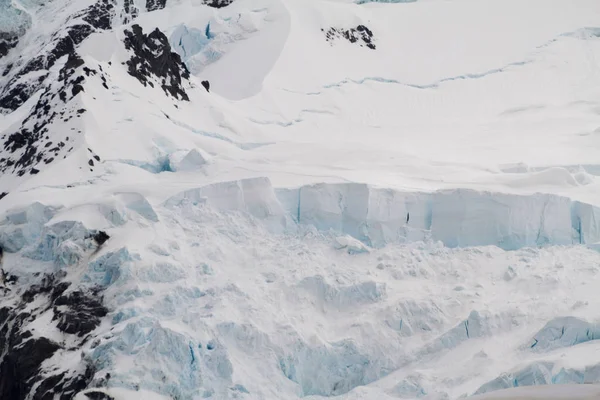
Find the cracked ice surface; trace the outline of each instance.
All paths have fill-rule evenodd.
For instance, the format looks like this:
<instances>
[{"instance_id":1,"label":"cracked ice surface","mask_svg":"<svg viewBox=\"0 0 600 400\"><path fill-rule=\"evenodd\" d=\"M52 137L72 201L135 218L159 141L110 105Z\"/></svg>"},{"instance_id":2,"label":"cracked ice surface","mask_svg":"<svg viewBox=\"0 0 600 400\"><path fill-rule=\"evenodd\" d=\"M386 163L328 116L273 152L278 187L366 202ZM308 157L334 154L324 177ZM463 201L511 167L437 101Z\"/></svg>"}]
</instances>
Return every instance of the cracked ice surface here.
<instances>
[{"instance_id":1,"label":"cracked ice surface","mask_svg":"<svg viewBox=\"0 0 600 400\"><path fill-rule=\"evenodd\" d=\"M574 349L574 357L561 360L548 351L545 363L528 366L541 352L527 347L531 340L556 337L544 325L561 314L580 315L598 306L593 284L584 284L597 275L597 253L584 247L531 249L506 252L495 247L451 249L434 242L394 244L362 254L349 254L337 245L335 234L300 227L299 234L272 234L264 214L250 215L255 208L243 204L256 204L256 187L264 187L260 180L250 184L216 186L204 192L205 198L218 191L238 190L244 201L218 209L206 203L180 203L158 212L161 229L153 228L151 244L137 248L138 256L125 249L106 250L83 268L92 281L105 286L105 301L111 311L107 323L96 332L96 338L83 349L85 360L98 369L97 380L110 372L109 388L146 389L171 397L190 399L199 397L234 398L236 393L251 398L278 398L282 389L296 397L344 395L348 398L371 391L376 399L423 392L441 398L495 388L552 381L577 382L579 371L592 370L595 362L578 356L579 341L565 340L563 347ZM516 372L506 371L507 359L498 356L497 340L514 350ZM455 366L467 379L458 382L448 378L447 361L459 358ZM532 286L540 293L554 293L562 300L549 305L544 296L529 296ZM147 228L127 226L128 237L148 237ZM485 384L495 376L510 376L509 383ZM556 320L552 324L581 330L568 319ZM509 282L503 278L509 265L518 276ZM490 306L494 298L510 299ZM588 371L585 379L596 381Z\"/></svg>"},{"instance_id":2,"label":"cracked ice surface","mask_svg":"<svg viewBox=\"0 0 600 400\"><path fill-rule=\"evenodd\" d=\"M140 193L119 193L118 200L129 211L111 230L114 239L125 234L129 239L125 248L117 240L91 257L83 224L68 222L69 210L36 205L10 213L1 229L5 238L18 227L25 232L37 226L41 233L32 235L15 256L51 261L84 284L102 287L109 314L82 350L85 362L97 369L92 385L101 384L109 373L108 390L148 390L170 398L279 398L282 390L292 398L329 396L386 398L424 396L438 399L532 384L600 382L596 359L584 355L597 347L595 322L582 318L598 306L595 281L598 271L598 253L582 246L525 247L507 252L495 246L452 249L430 238L436 218L435 209L441 201L458 202L453 194L414 194L371 188L365 185L317 185L289 191L274 190L266 178L212 184L180 193L159 206L151 206ZM535 214L537 223L548 197L500 196L493 202L494 195L460 191L459 204L478 199L483 206L504 208L505 201L513 201L510 209ZM405 232L406 217L400 203L409 209L421 236L364 251L352 236L340 237L340 233L369 239L369 229ZM489 211L474 220L474 226L511 226L517 223ZM551 231L572 228L570 202L557 198L566 214ZM499 236L476 232L477 241L487 238L497 245ZM94 212L109 222L113 218L99 207ZM9 272L21 275L28 271L11 268ZM566 359L552 349L566 350ZM558 300L548 303L549 294Z\"/></svg>"}]
</instances>

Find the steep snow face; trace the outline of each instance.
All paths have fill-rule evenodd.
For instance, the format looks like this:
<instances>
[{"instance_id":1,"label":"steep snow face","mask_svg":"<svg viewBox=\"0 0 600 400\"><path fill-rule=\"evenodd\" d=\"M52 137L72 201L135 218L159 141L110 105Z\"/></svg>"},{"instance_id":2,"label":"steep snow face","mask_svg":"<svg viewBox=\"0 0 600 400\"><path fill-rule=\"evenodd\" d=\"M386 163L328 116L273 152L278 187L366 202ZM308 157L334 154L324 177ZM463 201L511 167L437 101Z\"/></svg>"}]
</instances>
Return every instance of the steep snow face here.
<instances>
[{"instance_id":1,"label":"steep snow face","mask_svg":"<svg viewBox=\"0 0 600 400\"><path fill-rule=\"evenodd\" d=\"M0 2L0 326L0 399L325 399L451 399L525 385L599 383L597 289L600 241L599 138L600 77L595 60L600 57L599 8L596 0L327 1L321 0L89 0Z\"/></svg>"}]
</instances>

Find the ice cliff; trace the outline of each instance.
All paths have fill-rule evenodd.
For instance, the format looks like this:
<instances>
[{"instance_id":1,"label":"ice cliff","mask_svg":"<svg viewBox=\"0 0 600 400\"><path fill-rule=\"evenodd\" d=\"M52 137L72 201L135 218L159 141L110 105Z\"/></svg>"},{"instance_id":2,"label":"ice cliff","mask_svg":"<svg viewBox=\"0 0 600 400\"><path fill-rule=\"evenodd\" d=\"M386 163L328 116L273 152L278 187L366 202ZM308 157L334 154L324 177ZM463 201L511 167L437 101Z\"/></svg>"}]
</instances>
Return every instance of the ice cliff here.
<instances>
[{"instance_id":1,"label":"ice cliff","mask_svg":"<svg viewBox=\"0 0 600 400\"><path fill-rule=\"evenodd\" d=\"M317 184L294 189L274 189L267 178L258 178L226 183L221 183L187 191L168 200L166 204L172 206L183 202L204 203L220 210L243 211L283 229L290 229L290 220L299 225L313 226L322 231L332 231L349 235L372 247L381 247L389 243L417 241L426 239L439 240L449 247L460 247L494 245L506 250L512 250L524 247L551 245L589 244L600 241L600 225L596 222L600 208L551 194L516 195L460 189L439 191L431 193L401 191L371 187L365 184Z\"/></svg>"}]
</instances>

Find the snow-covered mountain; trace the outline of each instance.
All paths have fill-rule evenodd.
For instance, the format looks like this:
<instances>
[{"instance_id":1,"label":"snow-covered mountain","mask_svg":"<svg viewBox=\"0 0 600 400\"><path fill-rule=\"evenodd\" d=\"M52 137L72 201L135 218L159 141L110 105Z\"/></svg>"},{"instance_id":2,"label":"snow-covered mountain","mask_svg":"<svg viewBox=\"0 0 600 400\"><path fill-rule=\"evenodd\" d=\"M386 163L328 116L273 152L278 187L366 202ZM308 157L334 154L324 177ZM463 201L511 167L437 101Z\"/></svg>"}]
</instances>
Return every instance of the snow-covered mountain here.
<instances>
[{"instance_id":1,"label":"snow-covered mountain","mask_svg":"<svg viewBox=\"0 0 600 400\"><path fill-rule=\"evenodd\" d=\"M360 0L0 0L0 248L3 252L0 294L0 399L128 399L398 399L455 399L509 388L534 385L600 383L600 253L600 3L596 0L458 0L376 1ZM593 396L598 387L585 387L580 397Z\"/></svg>"}]
</instances>

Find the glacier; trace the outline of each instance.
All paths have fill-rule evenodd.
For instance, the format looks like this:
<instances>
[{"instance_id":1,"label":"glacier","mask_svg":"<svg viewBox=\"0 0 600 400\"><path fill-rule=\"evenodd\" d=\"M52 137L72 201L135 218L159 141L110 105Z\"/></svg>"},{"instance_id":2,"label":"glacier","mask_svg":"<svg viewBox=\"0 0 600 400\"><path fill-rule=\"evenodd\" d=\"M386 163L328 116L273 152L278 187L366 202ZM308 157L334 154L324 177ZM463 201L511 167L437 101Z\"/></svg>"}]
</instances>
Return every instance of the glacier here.
<instances>
[{"instance_id":1,"label":"glacier","mask_svg":"<svg viewBox=\"0 0 600 400\"><path fill-rule=\"evenodd\" d=\"M600 80L594 60L600 56L598 0L456 0L451 2L403 0L138 0L0 1L0 399L121 400L273 400L361 400L494 398L566 391L589 392L600 383L598 314L600 263L599 139Z\"/></svg>"},{"instance_id":2,"label":"glacier","mask_svg":"<svg viewBox=\"0 0 600 400\"><path fill-rule=\"evenodd\" d=\"M504 254L505 260L487 270L510 290L512 282L535 281L556 248L543 241L541 248L525 246L505 253L493 235L492 247L445 246L429 239L440 197L455 201L450 191L433 201L437 194L407 193L371 188L366 185L327 184L291 189L275 189L266 177L207 185L183 192L152 206L141 194L117 192L118 203L131 212L124 223L113 219L100 208L90 209L119 229L141 224L134 235L143 235L148 226L169 226L152 245L121 247L109 239L99 250L89 236L97 232L69 219L65 209L37 204L10 212L0 229L4 238L25 236L13 233L18 226L30 239L8 257L19 256L50 264L46 270L79 274L79 283L101 291L109 313L94 333L96 339L83 346L83 360L94 372L90 385L108 390L146 390L181 399L272 396L269 387L277 387L298 397L345 396L403 370L412 370L415 364L461 350L470 343L496 339L497 335L521 331L529 313L512 305L497 314L475 306L465 312L461 302L435 298L424 291L418 301L410 297L410 286L448 280L443 291L475 300L482 294L469 294L485 281L465 268L486 268L482 262ZM598 381L593 364L564 366L551 359L503 374L470 390L473 394L517 386ZM595 341L594 325L576 318L555 318L531 337L538 343L533 347L523 338L517 347L532 354L552 354L552 349L581 346ZM431 219L431 226L421 225L421 240L397 236L379 236L389 241L367 252L339 251L339 233L347 232L343 244L349 247L370 239L370 231L357 228L365 217L379 222L378 233L391 226L405 233L404 225ZM448 398L450 389L437 386L425 375L407 375L389 388L389 393L405 398L428 396ZM572 207L561 198L549 200L543 196L515 196L514 203L542 209L548 200L564 206L568 218ZM238 372L259 354L258 368L268 372L266 381L254 382ZM360 201L384 199L398 201L403 207L389 219L383 218L396 209L394 201L379 202L385 206L370 214ZM251 263L254 268L238 270L247 277L235 283L223 279L228 269ZM277 296L279 305L265 317L257 307L265 297ZM518 275L511 282L502 279L509 259ZM315 320L322 336L306 336L307 321ZM338 319L346 323L339 334L330 322ZM187 232L184 240L172 244L180 229ZM573 252L596 254L582 246L574 246ZM572 229L572 219L566 218L559 227ZM213 246L197 246L196 241L210 239ZM403 217L406 209L415 214L415 219ZM297 198L308 208L298 212ZM283 279L286 269L298 277ZM475 199L482 198L480 193L466 192ZM22 276L24 272L11 268L7 271ZM354 202L345 207L348 193ZM588 260L581 267L591 272ZM257 251L262 263L254 264ZM550 278L542 285L555 285ZM228 244L237 243L234 252ZM293 321L285 313L294 313Z\"/></svg>"}]
</instances>

